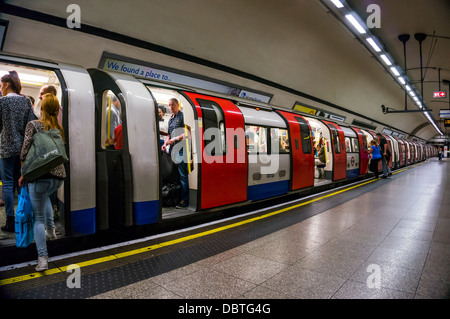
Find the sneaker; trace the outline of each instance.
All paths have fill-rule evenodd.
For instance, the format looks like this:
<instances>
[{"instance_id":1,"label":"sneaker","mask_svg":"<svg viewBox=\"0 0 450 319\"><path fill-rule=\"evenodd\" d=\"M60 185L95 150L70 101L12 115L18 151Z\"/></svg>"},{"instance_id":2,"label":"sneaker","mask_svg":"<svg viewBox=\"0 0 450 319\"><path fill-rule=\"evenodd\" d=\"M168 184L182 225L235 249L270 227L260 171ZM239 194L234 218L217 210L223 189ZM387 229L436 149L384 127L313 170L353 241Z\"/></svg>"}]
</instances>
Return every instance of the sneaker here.
<instances>
[{"instance_id":1,"label":"sneaker","mask_svg":"<svg viewBox=\"0 0 450 319\"><path fill-rule=\"evenodd\" d=\"M188 203L183 201L184 200L180 201L180 203L176 205L176 208L179 209L186 208L188 207Z\"/></svg>"},{"instance_id":2,"label":"sneaker","mask_svg":"<svg viewBox=\"0 0 450 319\"><path fill-rule=\"evenodd\" d=\"M57 238L55 230L56 230L55 227L54 228L48 229L46 229L46 237L50 240L55 240Z\"/></svg>"},{"instance_id":3,"label":"sneaker","mask_svg":"<svg viewBox=\"0 0 450 319\"><path fill-rule=\"evenodd\" d=\"M39 272L44 271L48 269L48 256L41 256L43 257L38 257L38 263L35 269L35 270Z\"/></svg>"}]
</instances>

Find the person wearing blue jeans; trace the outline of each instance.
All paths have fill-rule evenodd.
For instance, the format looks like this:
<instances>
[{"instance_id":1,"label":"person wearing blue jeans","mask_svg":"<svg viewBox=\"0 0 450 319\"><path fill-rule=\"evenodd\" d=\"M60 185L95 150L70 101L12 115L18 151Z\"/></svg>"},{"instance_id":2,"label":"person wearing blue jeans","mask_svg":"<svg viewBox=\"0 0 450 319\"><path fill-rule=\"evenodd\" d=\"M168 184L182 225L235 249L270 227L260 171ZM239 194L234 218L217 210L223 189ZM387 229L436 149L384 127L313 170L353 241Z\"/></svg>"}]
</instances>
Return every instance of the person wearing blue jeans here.
<instances>
[{"instance_id":1,"label":"person wearing blue jeans","mask_svg":"<svg viewBox=\"0 0 450 319\"><path fill-rule=\"evenodd\" d=\"M173 160L177 165L180 176L180 181L182 189L182 199L176 206L176 208L187 208L189 205L189 188L187 158L183 145L179 143L185 138L184 129L185 131L184 117L179 105L178 99L171 98L168 103L172 115L168 123L168 133L170 138L167 139L161 148L162 151L166 151L167 145L171 146L169 151L171 154Z\"/></svg>"},{"instance_id":2,"label":"person wearing blue jeans","mask_svg":"<svg viewBox=\"0 0 450 319\"><path fill-rule=\"evenodd\" d=\"M46 241L46 227L49 239L56 239L55 226L53 218L53 210L50 198L50 195L55 192L62 184L66 176L65 168L63 163L53 168L43 175L34 180L29 181L22 175L19 180L19 186L23 187L28 181L28 187L34 219L34 233L38 257L38 262L36 267L36 271L43 271L48 269L48 255ZM44 97L41 104L41 120L31 121L26 124L24 140L20 156L20 160L24 162L33 143L33 136L37 133L51 129L58 129L64 142L64 131L57 119L59 111L59 101L54 95L47 93Z\"/></svg>"},{"instance_id":3,"label":"person wearing blue jeans","mask_svg":"<svg viewBox=\"0 0 450 319\"><path fill-rule=\"evenodd\" d=\"M0 158L2 170L1 175L3 187L3 197L5 203L6 219L5 225L1 227L1 231L11 232L15 232L14 203L14 188L17 184L18 179L20 175L20 155L23 142L26 123L30 120L35 118L31 102L27 97L21 95L22 86L17 71L9 71L0 78L0 89L2 97L0 100Z\"/></svg>"},{"instance_id":4,"label":"person wearing blue jeans","mask_svg":"<svg viewBox=\"0 0 450 319\"><path fill-rule=\"evenodd\" d=\"M30 197L34 220L34 229L35 239L38 255L40 257L48 256L46 241L46 234L45 229L49 230L54 230L55 228L53 216L53 207L49 196L54 192L62 185L63 181L55 178L49 178L47 179L38 179L34 182L28 183L28 190Z\"/></svg>"},{"instance_id":5,"label":"person wearing blue jeans","mask_svg":"<svg viewBox=\"0 0 450 319\"><path fill-rule=\"evenodd\" d=\"M2 175L3 192L3 196L5 203L5 209L7 220L6 225L0 229L4 230L2 231L14 232L14 216L15 212L14 207L14 188L17 187L17 182L20 176L20 156L12 156L14 157L4 158L0 159L2 163L0 166L2 168L1 177ZM18 189L19 194L21 189Z\"/></svg>"}]
</instances>

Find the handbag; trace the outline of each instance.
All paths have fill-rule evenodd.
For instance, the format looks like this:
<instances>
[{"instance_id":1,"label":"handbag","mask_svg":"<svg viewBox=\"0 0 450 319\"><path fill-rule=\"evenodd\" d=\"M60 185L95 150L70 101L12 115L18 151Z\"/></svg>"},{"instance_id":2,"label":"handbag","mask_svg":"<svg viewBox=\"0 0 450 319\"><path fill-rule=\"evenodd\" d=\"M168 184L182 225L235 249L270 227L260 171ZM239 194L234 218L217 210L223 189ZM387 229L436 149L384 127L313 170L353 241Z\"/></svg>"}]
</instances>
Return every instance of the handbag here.
<instances>
[{"instance_id":1,"label":"handbag","mask_svg":"<svg viewBox=\"0 0 450 319\"><path fill-rule=\"evenodd\" d=\"M179 182L180 179L177 166L172 160L171 155L165 152L161 152L161 163L160 168L162 179L163 184L171 183L175 183Z\"/></svg>"},{"instance_id":2,"label":"handbag","mask_svg":"<svg viewBox=\"0 0 450 319\"><path fill-rule=\"evenodd\" d=\"M18 203L16 211L15 222L15 230L16 246L19 248L24 248L33 242L34 237L33 222L33 218L31 202L27 189L25 186L21 188L21 192L18 197Z\"/></svg>"},{"instance_id":3,"label":"handbag","mask_svg":"<svg viewBox=\"0 0 450 319\"><path fill-rule=\"evenodd\" d=\"M57 166L66 162L69 160L67 156L62 138L58 129L51 129L50 130L38 132L33 135L33 142L22 166L21 170L23 175L27 181L32 181L44 175Z\"/></svg>"}]
</instances>

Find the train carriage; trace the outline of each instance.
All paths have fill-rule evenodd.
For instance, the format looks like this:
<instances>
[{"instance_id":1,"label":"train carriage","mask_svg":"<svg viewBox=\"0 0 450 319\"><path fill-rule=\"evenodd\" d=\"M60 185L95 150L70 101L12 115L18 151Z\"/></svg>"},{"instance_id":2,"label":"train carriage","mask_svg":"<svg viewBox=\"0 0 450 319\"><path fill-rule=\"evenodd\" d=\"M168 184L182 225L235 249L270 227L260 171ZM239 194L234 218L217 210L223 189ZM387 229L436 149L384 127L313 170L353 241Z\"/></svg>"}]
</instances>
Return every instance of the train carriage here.
<instances>
[{"instance_id":1,"label":"train carriage","mask_svg":"<svg viewBox=\"0 0 450 319\"><path fill-rule=\"evenodd\" d=\"M100 231L161 223L172 218L184 218L195 213L212 211L225 207L243 206L252 202L281 196L336 184L347 180L366 176L369 159L367 148L371 140L376 138L375 132L326 120L291 110L199 90L97 69L87 69L66 64L0 54L0 71L16 69L24 80L24 94L37 97L42 85L52 84L57 87L57 95L63 109L62 122L66 135L66 145L70 160L66 165L67 177L57 196L59 216L58 227L59 235L65 237L95 234ZM171 113L166 107L170 98L178 99L184 118L184 132L186 138L180 144L185 152L188 169L189 193L189 207L180 210L164 205L161 146ZM408 165L437 154L434 148L386 135L393 154L394 167ZM118 147L111 119L113 107L120 110L120 130L124 143ZM325 163L318 161L317 152L321 142L325 147ZM162 119L157 116L160 105L168 111Z\"/></svg>"},{"instance_id":2,"label":"train carriage","mask_svg":"<svg viewBox=\"0 0 450 319\"><path fill-rule=\"evenodd\" d=\"M341 126L344 133L346 156L347 160L346 161L346 178L349 179L358 177L360 174L360 147L359 141L356 133L352 129L347 127Z\"/></svg>"}]
</instances>

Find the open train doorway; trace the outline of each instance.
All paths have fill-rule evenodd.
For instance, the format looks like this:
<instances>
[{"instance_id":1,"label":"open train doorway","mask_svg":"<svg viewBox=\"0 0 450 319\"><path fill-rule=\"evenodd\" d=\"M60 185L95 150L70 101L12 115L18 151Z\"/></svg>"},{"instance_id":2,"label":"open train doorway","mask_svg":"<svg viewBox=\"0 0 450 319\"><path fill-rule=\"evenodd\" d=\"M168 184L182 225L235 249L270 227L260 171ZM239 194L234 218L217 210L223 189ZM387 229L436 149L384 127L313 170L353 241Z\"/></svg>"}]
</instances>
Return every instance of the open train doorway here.
<instances>
[{"instance_id":1,"label":"open train doorway","mask_svg":"<svg viewBox=\"0 0 450 319\"><path fill-rule=\"evenodd\" d=\"M41 101L42 93L51 93L57 96L60 106L60 111L58 116L58 120L63 127L66 135L68 131L68 127L65 114L63 110L66 109L67 99L63 94L64 90L57 73L62 77L58 70L31 66L29 62L22 64L9 62L0 58L0 77L2 77L10 71L17 71L22 87L20 94L26 96L30 101L36 116L40 118ZM64 202L65 194L65 189L64 184L54 193L50 195L57 238L63 237L66 233L66 226L71 224L68 217L69 212L65 210ZM5 197L3 191L3 182L1 166L0 167L0 222L1 226L5 225L7 204L5 206ZM0 245L15 245L15 233L0 230ZM18 177L14 175L13 199L14 201L14 214L17 206L17 199L20 189L17 183ZM66 172L68 172L68 166L66 166Z\"/></svg>"},{"instance_id":2,"label":"open train doorway","mask_svg":"<svg viewBox=\"0 0 450 319\"><path fill-rule=\"evenodd\" d=\"M330 131L326 125L322 122L317 119L304 116L308 122L311 128L312 140L314 152L315 166L315 175L314 186L317 186L329 183L332 181L333 175L333 155L331 141Z\"/></svg>"},{"instance_id":3,"label":"open train doorway","mask_svg":"<svg viewBox=\"0 0 450 319\"><path fill-rule=\"evenodd\" d=\"M147 86L153 97L157 106L157 123L159 135L158 140L158 148L160 164L160 201L162 209L162 219L180 217L194 213L197 209L198 187L198 166L199 164L197 147L195 116L193 107L183 94L175 90L166 88ZM177 127L172 133L172 137L183 135L183 138L178 138L172 145L167 141L171 139L170 133L169 122L173 115L173 100L178 105L178 109L176 113L181 112L183 124L176 125ZM186 187L186 178L187 177L188 200L185 206L179 203L183 200L183 186ZM179 169L179 165L184 163L177 163L178 159L186 162L184 168L186 169ZM177 155L181 149L184 155L180 159ZM173 120L176 121L181 121L181 113ZM165 144L165 150L161 150Z\"/></svg>"}]
</instances>

